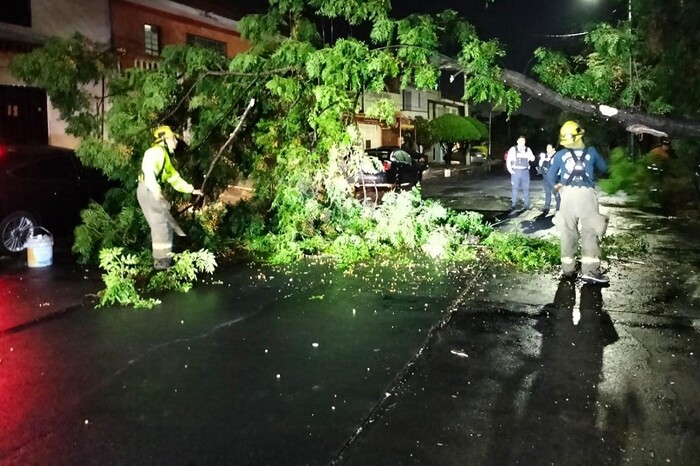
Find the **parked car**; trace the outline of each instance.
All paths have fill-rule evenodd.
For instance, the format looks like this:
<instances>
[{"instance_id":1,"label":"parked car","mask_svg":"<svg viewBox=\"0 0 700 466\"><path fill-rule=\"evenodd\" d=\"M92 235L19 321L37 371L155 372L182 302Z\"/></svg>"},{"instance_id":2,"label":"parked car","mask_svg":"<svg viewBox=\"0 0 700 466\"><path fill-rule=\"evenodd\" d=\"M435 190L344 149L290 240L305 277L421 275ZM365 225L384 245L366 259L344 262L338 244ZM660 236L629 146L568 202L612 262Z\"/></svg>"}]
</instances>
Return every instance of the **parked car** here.
<instances>
[{"instance_id":1,"label":"parked car","mask_svg":"<svg viewBox=\"0 0 700 466\"><path fill-rule=\"evenodd\" d=\"M396 146L380 146L380 147L368 149L365 151L368 156L377 158L383 163L385 174L385 182L394 183L400 186L415 185L422 179L422 173L427 169L426 156L417 152L403 149Z\"/></svg>"},{"instance_id":2,"label":"parked car","mask_svg":"<svg viewBox=\"0 0 700 466\"><path fill-rule=\"evenodd\" d=\"M79 212L93 199L99 202L103 199L106 192L112 185L99 171L83 166L73 151L66 149L48 146L0 146L0 253L16 253L23 250L28 237L32 234L34 227L41 226L53 233L61 234L69 232L80 222Z\"/></svg>"},{"instance_id":3,"label":"parked car","mask_svg":"<svg viewBox=\"0 0 700 466\"><path fill-rule=\"evenodd\" d=\"M475 164L480 164L484 163L488 161L487 150L484 146L477 146L469 149L470 159L470 163Z\"/></svg>"},{"instance_id":4,"label":"parked car","mask_svg":"<svg viewBox=\"0 0 700 466\"><path fill-rule=\"evenodd\" d=\"M384 192L395 189L410 189L421 181L423 172L427 169L426 157L422 154L402 149L397 146L383 146L365 150L366 155L375 159L381 164L381 168L376 172L362 171L355 181L355 195L359 198L372 198L377 202Z\"/></svg>"}]
</instances>

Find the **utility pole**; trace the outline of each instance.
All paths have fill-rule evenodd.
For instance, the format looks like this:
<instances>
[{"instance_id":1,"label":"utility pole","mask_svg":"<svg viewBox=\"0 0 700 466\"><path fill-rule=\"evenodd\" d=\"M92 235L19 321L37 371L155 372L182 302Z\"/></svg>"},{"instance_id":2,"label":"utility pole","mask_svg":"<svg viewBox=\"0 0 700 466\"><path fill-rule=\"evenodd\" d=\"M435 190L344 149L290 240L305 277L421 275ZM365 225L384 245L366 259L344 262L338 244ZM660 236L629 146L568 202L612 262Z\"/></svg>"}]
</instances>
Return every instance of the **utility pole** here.
<instances>
[{"instance_id":1,"label":"utility pole","mask_svg":"<svg viewBox=\"0 0 700 466\"><path fill-rule=\"evenodd\" d=\"M630 44L629 51L630 55L629 60L629 77L630 85L632 84L633 76L633 59L632 36L632 0L628 0L628 28L630 39ZM634 133L630 132L629 137L629 149L630 157L633 161L635 159L634 146ZM632 106L633 111L635 107L635 103L633 99Z\"/></svg>"}]
</instances>

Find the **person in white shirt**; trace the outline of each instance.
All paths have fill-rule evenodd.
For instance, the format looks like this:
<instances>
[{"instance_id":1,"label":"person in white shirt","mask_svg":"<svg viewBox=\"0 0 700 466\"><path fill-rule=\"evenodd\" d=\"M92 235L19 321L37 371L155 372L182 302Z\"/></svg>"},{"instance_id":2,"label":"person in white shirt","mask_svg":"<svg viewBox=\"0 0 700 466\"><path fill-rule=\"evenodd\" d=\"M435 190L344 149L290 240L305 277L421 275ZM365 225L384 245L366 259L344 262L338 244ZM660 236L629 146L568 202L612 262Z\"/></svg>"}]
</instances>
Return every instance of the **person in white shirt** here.
<instances>
[{"instance_id":1,"label":"person in white shirt","mask_svg":"<svg viewBox=\"0 0 700 466\"><path fill-rule=\"evenodd\" d=\"M511 209L515 209L517 204L519 190L522 190L523 202L523 206L526 210L530 208L529 201L529 195L530 175L529 171L530 163L535 161L535 157L530 148L525 145L526 141L525 136L519 136L517 140L517 144L509 149L506 160L506 167L511 175L512 194L511 199Z\"/></svg>"}]
</instances>

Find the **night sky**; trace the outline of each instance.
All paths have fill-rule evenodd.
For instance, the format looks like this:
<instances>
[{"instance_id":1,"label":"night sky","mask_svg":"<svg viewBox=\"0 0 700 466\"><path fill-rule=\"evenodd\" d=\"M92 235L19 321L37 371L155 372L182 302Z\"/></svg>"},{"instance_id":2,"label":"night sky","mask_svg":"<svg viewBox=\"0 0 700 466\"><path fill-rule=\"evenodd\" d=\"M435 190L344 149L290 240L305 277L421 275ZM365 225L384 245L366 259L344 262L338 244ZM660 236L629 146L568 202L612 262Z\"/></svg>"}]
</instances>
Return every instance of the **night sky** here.
<instances>
[{"instance_id":1,"label":"night sky","mask_svg":"<svg viewBox=\"0 0 700 466\"><path fill-rule=\"evenodd\" d=\"M475 26L481 39L499 39L507 53L505 65L513 70L523 72L530 67L532 54L536 47L545 46L552 48L573 47L582 41L582 37L574 38L551 38L546 36L581 32L585 23L614 19L620 13L615 10L617 5L627 3L619 0L497 0L492 3L485 0L434 0L418 2L410 0L394 0L392 12L397 17L413 13L433 13L448 9L454 9Z\"/></svg>"},{"instance_id":2,"label":"night sky","mask_svg":"<svg viewBox=\"0 0 700 466\"><path fill-rule=\"evenodd\" d=\"M434 13L449 9L454 9L475 26L481 38L486 39L499 38L506 50L507 55L504 65L516 71L527 72L531 65L532 52L539 46L546 46L552 48L572 48L582 41L582 37L574 38L550 38L545 36L581 32L584 24L603 20L610 21L626 17L627 0L497 0L493 3L481 0L392 0L392 16L401 17L414 13ZM242 14L264 10L268 4L267 0L250 0L233 3L229 0L181 0L182 2L209 11L223 15L238 17ZM337 23L334 28L335 35L342 34L343 26ZM330 38L330 23L326 23L326 35Z\"/></svg>"}]
</instances>

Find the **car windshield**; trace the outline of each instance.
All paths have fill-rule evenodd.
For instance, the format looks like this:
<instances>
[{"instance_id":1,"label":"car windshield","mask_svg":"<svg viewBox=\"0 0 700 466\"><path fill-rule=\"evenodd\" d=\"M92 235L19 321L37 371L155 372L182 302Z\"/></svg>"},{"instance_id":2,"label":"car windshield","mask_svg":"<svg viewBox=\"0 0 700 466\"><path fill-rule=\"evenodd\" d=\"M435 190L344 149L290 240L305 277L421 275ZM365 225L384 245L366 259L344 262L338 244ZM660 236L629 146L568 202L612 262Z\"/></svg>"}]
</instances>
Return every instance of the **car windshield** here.
<instances>
[{"instance_id":1,"label":"car windshield","mask_svg":"<svg viewBox=\"0 0 700 466\"><path fill-rule=\"evenodd\" d=\"M396 160L400 162L411 163L412 161L411 155L402 150L396 150L392 155L392 157Z\"/></svg>"}]
</instances>

